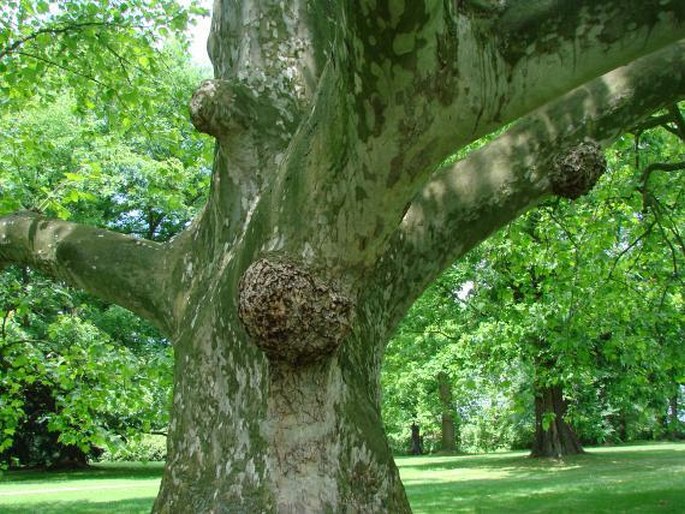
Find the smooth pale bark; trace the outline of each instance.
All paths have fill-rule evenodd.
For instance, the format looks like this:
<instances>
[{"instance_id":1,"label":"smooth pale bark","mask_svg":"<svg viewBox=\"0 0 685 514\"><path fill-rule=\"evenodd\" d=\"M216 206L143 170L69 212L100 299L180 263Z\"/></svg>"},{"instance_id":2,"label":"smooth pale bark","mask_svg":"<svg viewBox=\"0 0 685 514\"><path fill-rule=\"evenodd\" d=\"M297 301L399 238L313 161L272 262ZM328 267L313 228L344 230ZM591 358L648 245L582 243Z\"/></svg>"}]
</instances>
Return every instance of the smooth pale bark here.
<instances>
[{"instance_id":1,"label":"smooth pale bark","mask_svg":"<svg viewBox=\"0 0 685 514\"><path fill-rule=\"evenodd\" d=\"M164 289L168 283L167 262L168 253L162 244L138 239L109 231L58 220L52 220L31 211L25 211L0 219L0 267L9 263L19 263L27 265L131 310L148 319L165 331L169 328L169 299Z\"/></svg>"},{"instance_id":2,"label":"smooth pale bark","mask_svg":"<svg viewBox=\"0 0 685 514\"><path fill-rule=\"evenodd\" d=\"M123 305L157 323L174 342L176 366L167 463L155 512L409 512L409 506L381 426L379 375L384 345L415 297L448 264L543 197L568 188L585 170L561 165L562 157L610 140L662 105L684 97L683 39L685 35L683 2L605 0L572 2L508 0L451 2L216 0L209 46L216 78L203 84L190 102L194 125L218 139L210 195L205 209L184 232L164 246L25 214L4 219L0 227L0 261L33 265L65 281ZM445 158L469 143L517 118L523 118L498 138L451 167L440 168ZM592 187L589 179L576 192Z\"/></svg>"}]
</instances>

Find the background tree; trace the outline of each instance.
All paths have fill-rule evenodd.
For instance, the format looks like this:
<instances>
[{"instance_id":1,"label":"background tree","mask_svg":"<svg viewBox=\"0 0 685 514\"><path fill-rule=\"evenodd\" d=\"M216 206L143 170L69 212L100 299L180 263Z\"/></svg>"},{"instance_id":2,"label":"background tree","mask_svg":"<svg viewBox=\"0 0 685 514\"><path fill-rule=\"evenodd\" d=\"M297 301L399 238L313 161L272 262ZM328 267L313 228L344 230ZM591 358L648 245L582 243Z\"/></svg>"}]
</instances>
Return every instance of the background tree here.
<instances>
[{"instance_id":1,"label":"background tree","mask_svg":"<svg viewBox=\"0 0 685 514\"><path fill-rule=\"evenodd\" d=\"M5 275L0 289L2 322L0 338L3 378L0 387L0 461L9 465L83 466L88 457L143 433L166 430L171 380L171 349L168 341L154 328L123 309L46 280L43 276L23 266ZM1 211L5 213L24 207L56 217L84 222L155 240L167 240L183 228L204 201L211 145L193 129L182 114L186 100L201 77L200 71L192 68L178 43L155 51L165 59L164 72L145 77L148 84L155 83L158 92L145 100L156 115L149 117L144 109L136 120L128 118L130 105L109 105L85 111L76 99L80 94L67 87L50 103L45 103L44 90L34 89L35 97L24 100L21 112L6 110L0 118L0 132L5 139L0 152Z\"/></svg>"},{"instance_id":2,"label":"background tree","mask_svg":"<svg viewBox=\"0 0 685 514\"><path fill-rule=\"evenodd\" d=\"M380 423L379 372L385 343L415 298L448 265L542 197L552 194L575 197L587 191L604 169L598 148L682 93L683 13L679 4L656 2L542 3L529 10L529 2L373 2L285 3L216 1L209 46L216 79L203 84L190 102L194 125L218 139L209 197L204 210L184 232L165 244L26 213L3 218L0 230L1 260L32 265L148 318L174 341L176 367L167 464L155 510L159 512L238 509L250 511L324 511L407 512L409 508ZM517 119L515 126L456 164L439 167L456 150Z\"/></svg>"},{"instance_id":3,"label":"background tree","mask_svg":"<svg viewBox=\"0 0 685 514\"><path fill-rule=\"evenodd\" d=\"M641 145L634 146L635 137L627 135L607 151L611 171L581 203L553 202L513 223L444 274L414 306L388 348L383 382L389 392L384 398L384 409L390 420L406 418L407 411L394 394L419 369L425 375L407 388L424 410L438 398L434 389L424 392L430 371L438 362L452 370L453 384L468 377L473 385L459 393L455 404L476 399L478 410L463 417L467 433L472 420L485 421L485 409L499 397L509 398L498 426L490 426L490 431L500 434L499 445L517 446L528 432L518 426L519 437L507 437L508 427L518 419L526 381L531 386L537 408L532 403L524 410L536 413L534 455L558 456L579 450L575 435L569 434L571 445L566 447L560 433L576 426L582 439L592 443L664 436L670 418L668 392L679 390L673 377L683 373L683 353L679 343L682 318L679 309L683 252L678 249L682 231L682 179L674 172L681 167L683 143L674 129L640 133ZM644 206L644 169L670 169L647 193L660 211ZM655 120L664 120L663 112L645 122L638 130L659 125ZM481 382L494 369L493 387L485 389ZM543 398L557 398L557 409L544 407ZM668 229L658 230L657 219L666 216ZM440 339L429 348L422 340ZM398 434L398 426L389 425L390 433ZM507 387L511 381L520 384L512 390ZM477 449L489 449L482 441ZM410 364L402 359L409 353Z\"/></svg>"},{"instance_id":4,"label":"background tree","mask_svg":"<svg viewBox=\"0 0 685 514\"><path fill-rule=\"evenodd\" d=\"M38 95L49 102L65 91L70 91L77 97L79 108L85 111L96 108L103 109L114 103L136 112L150 107L154 78L159 77L167 62L158 53L160 43L173 37L186 46L185 31L194 16L207 14L195 0L180 2L172 0L130 0L126 1L70 0L51 2L44 0L7 0L0 8L0 103L3 109L20 109L25 101Z\"/></svg>"}]
</instances>

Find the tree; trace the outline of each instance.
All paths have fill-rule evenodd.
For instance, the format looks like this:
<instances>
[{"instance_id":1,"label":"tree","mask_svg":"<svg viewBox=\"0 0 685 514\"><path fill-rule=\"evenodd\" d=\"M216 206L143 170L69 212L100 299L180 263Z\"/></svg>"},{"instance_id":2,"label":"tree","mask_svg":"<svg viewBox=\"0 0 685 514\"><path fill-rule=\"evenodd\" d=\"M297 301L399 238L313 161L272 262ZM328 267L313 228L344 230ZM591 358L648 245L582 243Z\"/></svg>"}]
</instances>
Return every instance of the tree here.
<instances>
[{"instance_id":1,"label":"tree","mask_svg":"<svg viewBox=\"0 0 685 514\"><path fill-rule=\"evenodd\" d=\"M465 431L464 445L471 448L472 418L499 438L482 438L478 449L488 449L487 439L516 444L525 440L525 431L517 430L524 437L508 438L509 421L517 417L522 396L519 374L534 392L526 411L535 411L534 455L555 457L581 451L573 429L578 427L583 440L596 443L662 436L675 418L669 405L683 370L683 353L679 346L682 317L678 310L685 253L679 243L683 229L682 206L682 143L677 130L681 117L677 105L644 121L638 128L640 145L628 134L606 151L611 171L579 202L553 200L513 222L443 274L413 306L386 350L383 379L385 424L394 440L410 412L420 412L424 431L438 415L435 370L450 370L450 384L455 388ZM501 397L510 399L497 426L488 426L486 406ZM649 184L647 195L643 184L646 170L665 170ZM463 407L474 400L479 407L473 414ZM647 132L646 127L658 127L662 122L673 125ZM510 382L520 383L513 391L507 390ZM463 379L469 379L474 385L463 388Z\"/></svg>"},{"instance_id":2,"label":"tree","mask_svg":"<svg viewBox=\"0 0 685 514\"><path fill-rule=\"evenodd\" d=\"M119 445L122 438L136 437L137 433L165 427L171 377L169 347L153 335L143 348L134 349L126 346L135 334L135 324L130 327L119 327L118 333L108 334L106 320L117 315L119 321L131 321L134 315L117 312L116 308L101 309L82 303L84 295L72 295L65 289L47 287L46 280L26 272L22 290L11 297L5 293L14 273L3 276L2 307L2 331L0 342L0 465L44 466L52 468L85 466L89 457L95 456L106 447ZM57 314L56 303L63 310Z\"/></svg>"},{"instance_id":3,"label":"tree","mask_svg":"<svg viewBox=\"0 0 685 514\"><path fill-rule=\"evenodd\" d=\"M138 111L149 107L150 74L153 78L165 67L158 50L158 43L173 37L186 44L185 30L195 17L206 13L195 0L182 3L172 0L131 0L127 1L69 0L50 2L46 0L7 0L0 8L0 105L5 109L20 109L26 100L38 95L47 100L53 100L66 89L76 93L82 110L94 109L99 102L101 108L109 104L119 104Z\"/></svg>"},{"instance_id":4,"label":"tree","mask_svg":"<svg viewBox=\"0 0 685 514\"><path fill-rule=\"evenodd\" d=\"M85 465L89 456L150 430L166 430L171 373L169 342L153 328L122 309L61 286L50 287L44 276L17 266L0 281L0 370L0 464L59 467ZM129 105L114 104L84 113L76 101L79 92L66 88L50 103L43 102L46 91L35 87L33 98L24 100L22 112L3 111L0 116L0 133L7 138L0 149L0 183L3 189L0 210L4 215L20 206L54 216L110 228L156 240L166 240L182 229L204 201L210 149L207 138L190 129L181 111L201 75L191 65L175 43L157 51L166 61L164 74L147 75L146 83L155 82L158 93L145 96L156 117L151 118L143 108L133 124L111 123L111 119L125 120Z\"/></svg>"},{"instance_id":5,"label":"tree","mask_svg":"<svg viewBox=\"0 0 685 514\"><path fill-rule=\"evenodd\" d=\"M503 2L329 2L323 3L217 2L209 47L217 78L202 84L190 102L194 126L218 138L211 189L206 208L185 231L166 245L24 212L4 218L0 227L1 260L29 264L148 318L175 342L175 388L169 433L168 461L154 511L323 511L406 512L410 510L382 429L378 378L384 345L413 300L446 266L539 199L551 194L574 197L586 192L604 169L598 149L648 114L679 97L683 90L683 10L680 3L644 2L525 2L514 0ZM456 150L518 118L518 122L493 141L454 164L439 166Z\"/></svg>"}]
</instances>

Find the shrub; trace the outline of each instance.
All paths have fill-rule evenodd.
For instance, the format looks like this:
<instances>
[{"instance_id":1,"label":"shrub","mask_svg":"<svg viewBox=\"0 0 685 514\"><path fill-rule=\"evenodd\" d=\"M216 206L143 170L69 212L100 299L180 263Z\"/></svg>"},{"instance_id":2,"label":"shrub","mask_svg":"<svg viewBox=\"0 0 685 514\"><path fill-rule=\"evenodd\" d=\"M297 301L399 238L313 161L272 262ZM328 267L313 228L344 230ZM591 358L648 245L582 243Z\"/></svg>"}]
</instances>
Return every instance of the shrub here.
<instances>
[{"instance_id":1,"label":"shrub","mask_svg":"<svg viewBox=\"0 0 685 514\"><path fill-rule=\"evenodd\" d=\"M113 448L105 450L99 458L99 461L110 462L133 461L140 461L144 462L151 461L162 461L166 460L167 449L166 444L166 436L160 435L143 434L138 437L130 439Z\"/></svg>"}]
</instances>

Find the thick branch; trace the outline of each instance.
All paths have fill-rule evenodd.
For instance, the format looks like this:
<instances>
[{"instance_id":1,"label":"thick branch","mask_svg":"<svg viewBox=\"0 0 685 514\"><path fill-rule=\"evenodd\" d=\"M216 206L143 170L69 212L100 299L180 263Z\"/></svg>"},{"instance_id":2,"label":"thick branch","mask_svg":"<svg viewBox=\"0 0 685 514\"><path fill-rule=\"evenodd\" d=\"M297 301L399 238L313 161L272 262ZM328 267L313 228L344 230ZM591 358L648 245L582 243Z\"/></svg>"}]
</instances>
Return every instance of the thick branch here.
<instances>
[{"instance_id":1,"label":"thick branch","mask_svg":"<svg viewBox=\"0 0 685 514\"><path fill-rule=\"evenodd\" d=\"M379 140L370 154L393 155L382 147L395 146L406 154L400 167L405 177L393 176L390 162L379 163L383 187L425 172L430 165L440 161L455 148L467 144L502 124L522 116L580 85L632 60L685 37L685 13L678 3L655 0L588 0L560 2L548 0L456 1L456 12L451 11L451 3L433 1L401 2L385 1L352 3L348 15L350 45L355 49L349 58L352 72L348 88L354 95L362 139ZM427 116L420 97L439 101L442 108L437 115ZM451 138L439 137L449 133Z\"/></svg>"},{"instance_id":2,"label":"thick branch","mask_svg":"<svg viewBox=\"0 0 685 514\"><path fill-rule=\"evenodd\" d=\"M289 166L276 188L281 202L300 206L295 221L286 213L273 226L294 228L285 236L275 229L271 247L282 239L300 242L288 251L305 255L312 247L329 268L337 265L364 268L374 262L404 214L408 202L417 193L436 167L458 148L614 68L685 36L685 28L671 5L661 5L658 0L629 3L641 14L647 4L659 17L644 19L621 12L628 9L618 0L570 2L538 2L529 17L522 1L497 2L505 7L493 20L506 22L506 38L494 22L467 12L454 11L452 3L432 1L404 2L386 1L341 4L346 7L343 36L332 45L331 65L320 76L315 106L296 134L284 160ZM564 123L577 123L576 113L566 113ZM516 50L523 39L527 45Z\"/></svg>"},{"instance_id":3,"label":"thick branch","mask_svg":"<svg viewBox=\"0 0 685 514\"><path fill-rule=\"evenodd\" d=\"M170 327L169 311L163 291L166 257L165 247L158 243L137 239L121 234L73 223L45 218L33 212L23 212L0 219L0 265L17 264L29 266L108 301L116 303L148 319L164 330Z\"/></svg>"},{"instance_id":4,"label":"thick branch","mask_svg":"<svg viewBox=\"0 0 685 514\"><path fill-rule=\"evenodd\" d=\"M384 276L389 274L402 290L392 294L400 303L399 313L413 301L409 291L420 291L448 265L499 228L552 192L552 164L556 157L586 139L606 143L633 127L643 118L668 103L685 96L685 41L612 72L546 106L524 119L500 137L456 164L437 173L412 203L378 271Z\"/></svg>"},{"instance_id":5,"label":"thick branch","mask_svg":"<svg viewBox=\"0 0 685 514\"><path fill-rule=\"evenodd\" d=\"M652 173L656 171L663 171L667 172L678 171L685 169L685 162L674 162L672 163L654 163L647 166L643 172L643 182L647 182Z\"/></svg>"}]
</instances>

